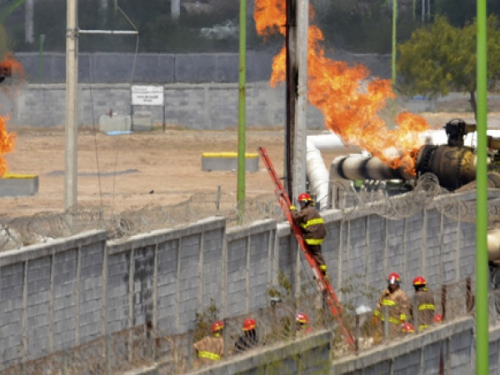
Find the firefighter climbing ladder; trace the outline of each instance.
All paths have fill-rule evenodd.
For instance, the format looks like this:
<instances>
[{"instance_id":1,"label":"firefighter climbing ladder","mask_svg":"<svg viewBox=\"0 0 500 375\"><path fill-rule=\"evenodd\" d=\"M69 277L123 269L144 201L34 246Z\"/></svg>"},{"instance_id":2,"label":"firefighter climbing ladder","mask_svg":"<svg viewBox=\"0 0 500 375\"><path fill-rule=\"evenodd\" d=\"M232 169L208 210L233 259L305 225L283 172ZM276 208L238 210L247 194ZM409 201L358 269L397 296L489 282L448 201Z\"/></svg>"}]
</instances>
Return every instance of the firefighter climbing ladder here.
<instances>
[{"instance_id":1,"label":"firefighter climbing ladder","mask_svg":"<svg viewBox=\"0 0 500 375\"><path fill-rule=\"evenodd\" d=\"M355 341L351 333L345 325L342 318L342 309L334 291L328 279L322 275L316 262L309 252L308 246L303 239L301 228L293 220L290 210L291 203L282 183L277 174L265 149L261 146L258 151L263 160L266 167L275 185L275 193L283 211L297 240L302 252L308 263L312 271L319 288L324 294L330 309L337 322L340 329L351 349L355 350Z\"/></svg>"}]
</instances>

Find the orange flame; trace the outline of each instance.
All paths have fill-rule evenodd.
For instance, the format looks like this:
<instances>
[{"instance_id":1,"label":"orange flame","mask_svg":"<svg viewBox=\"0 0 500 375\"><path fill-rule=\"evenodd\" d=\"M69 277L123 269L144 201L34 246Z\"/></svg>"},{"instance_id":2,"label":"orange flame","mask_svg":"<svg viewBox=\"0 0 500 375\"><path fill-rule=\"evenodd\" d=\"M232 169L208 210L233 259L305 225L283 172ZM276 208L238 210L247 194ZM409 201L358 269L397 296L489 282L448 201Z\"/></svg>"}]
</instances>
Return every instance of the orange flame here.
<instances>
[{"instance_id":1,"label":"orange flame","mask_svg":"<svg viewBox=\"0 0 500 375\"><path fill-rule=\"evenodd\" d=\"M416 134L430 128L429 124L420 116L406 112L400 113L395 120L399 127L392 130L387 129L386 123L378 114L386 105L387 99L395 97L390 80L369 78L370 71L362 65L348 66L346 62L334 61L326 57L324 47L320 44L324 39L322 32L316 25L310 25L308 33L308 98L310 103L320 109L324 116L326 125L340 137L346 145L357 145L370 152L394 168L402 166L406 172L414 174L414 153L424 143ZM285 36L285 22L286 24L285 0L256 0L254 16L258 35L268 36L272 32L278 31ZM284 46L279 54L273 58L273 69L270 82L273 87L286 79L286 51ZM388 149L396 152L388 153ZM313 14L312 7L309 14Z\"/></svg>"},{"instance_id":2,"label":"orange flame","mask_svg":"<svg viewBox=\"0 0 500 375\"><path fill-rule=\"evenodd\" d=\"M14 150L16 134L14 133L8 133L6 127L6 121L8 121L8 117L2 118L4 117L0 116L0 177L4 175L8 170L6 161L3 156L4 155ZM18 61L14 59L13 55L10 52L5 55L4 59L0 63L0 69L6 76L10 76L11 74L15 74L19 75L21 79L24 79L24 70L22 66Z\"/></svg>"},{"instance_id":3,"label":"orange flame","mask_svg":"<svg viewBox=\"0 0 500 375\"><path fill-rule=\"evenodd\" d=\"M0 116L0 177L4 175L7 171L7 165L3 155L12 151L14 147L16 134L14 133L8 133L6 129L6 124L4 118Z\"/></svg>"},{"instance_id":4,"label":"orange flame","mask_svg":"<svg viewBox=\"0 0 500 375\"><path fill-rule=\"evenodd\" d=\"M5 66L9 67L12 73L13 74L17 74L19 75L21 80L24 80L24 70L21 64L14 58L12 53L11 52L7 52L4 57L3 61L0 62L0 66Z\"/></svg>"}]
</instances>

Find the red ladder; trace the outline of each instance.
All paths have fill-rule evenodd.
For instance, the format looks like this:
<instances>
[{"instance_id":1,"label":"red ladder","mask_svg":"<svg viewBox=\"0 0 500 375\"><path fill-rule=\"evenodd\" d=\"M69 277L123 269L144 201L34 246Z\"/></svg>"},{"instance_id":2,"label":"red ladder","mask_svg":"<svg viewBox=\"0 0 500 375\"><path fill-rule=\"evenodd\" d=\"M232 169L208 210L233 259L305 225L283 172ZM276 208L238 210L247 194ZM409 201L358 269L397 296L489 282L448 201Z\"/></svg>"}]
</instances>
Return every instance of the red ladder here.
<instances>
[{"instance_id":1,"label":"red ladder","mask_svg":"<svg viewBox=\"0 0 500 375\"><path fill-rule=\"evenodd\" d=\"M324 294L333 315L336 319L339 326L347 342L353 351L355 348L355 341L351 333L344 323L341 315L342 309L335 293L329 281L320 271L315 259L311 256L307 245L302 236L302 231L299 225L294 222L290 209L291 203L281 181L277 175L265 148L261 147L258 150L271 177L275 185L275 193L283 211L293 231L304 256L309 264L319 288Z\"/></svg>"}]
</instances>

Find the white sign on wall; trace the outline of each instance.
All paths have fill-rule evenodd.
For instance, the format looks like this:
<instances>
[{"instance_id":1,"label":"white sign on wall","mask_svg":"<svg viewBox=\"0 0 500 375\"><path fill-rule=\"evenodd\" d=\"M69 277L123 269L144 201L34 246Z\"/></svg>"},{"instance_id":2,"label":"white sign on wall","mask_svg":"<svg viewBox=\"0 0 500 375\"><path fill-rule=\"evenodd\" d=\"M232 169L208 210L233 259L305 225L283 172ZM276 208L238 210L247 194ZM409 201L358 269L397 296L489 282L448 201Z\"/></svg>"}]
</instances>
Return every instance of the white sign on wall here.
<instances>
[{"instance_id":1,"label":"white sign on wall","mask_svg":"<svg viewBox=\"0 0 500 375\"><path fill-rule=\"evenodd\" d=\"M157 106L164 106L164 86L139 85L131 85L132 101L132 105Z\"/></svg>"}]
</instances>

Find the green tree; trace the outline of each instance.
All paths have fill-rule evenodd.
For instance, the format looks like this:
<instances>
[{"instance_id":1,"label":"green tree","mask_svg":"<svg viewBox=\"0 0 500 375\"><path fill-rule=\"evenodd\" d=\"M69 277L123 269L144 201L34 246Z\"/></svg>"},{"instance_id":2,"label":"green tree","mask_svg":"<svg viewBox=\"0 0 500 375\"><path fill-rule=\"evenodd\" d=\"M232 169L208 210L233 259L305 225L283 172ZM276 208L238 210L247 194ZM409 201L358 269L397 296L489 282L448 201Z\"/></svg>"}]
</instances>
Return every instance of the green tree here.
<instances>
[{"instance_id":1,"label":"green tree","mask_svg":"<svg viewBox=\"0 0 500 375\"><path fill-rule=\"evenodd\" d=\"M473 110L476 115L476 41L477 27L476 23L468 24L462 28L456 28L450 25L445 17L438 16L431 26L418 29L412 34L411 39L398 47L399 57L397 63L398 75L402 80L402 90L411 95L420 94L434 98L440 95L445 95L452 91L467 92L470 96L470 102ZM490 88L494 90L500 78L500 33L497 16L489 16L488 21L488 80Z\"/></svg>"}]
</instances>

